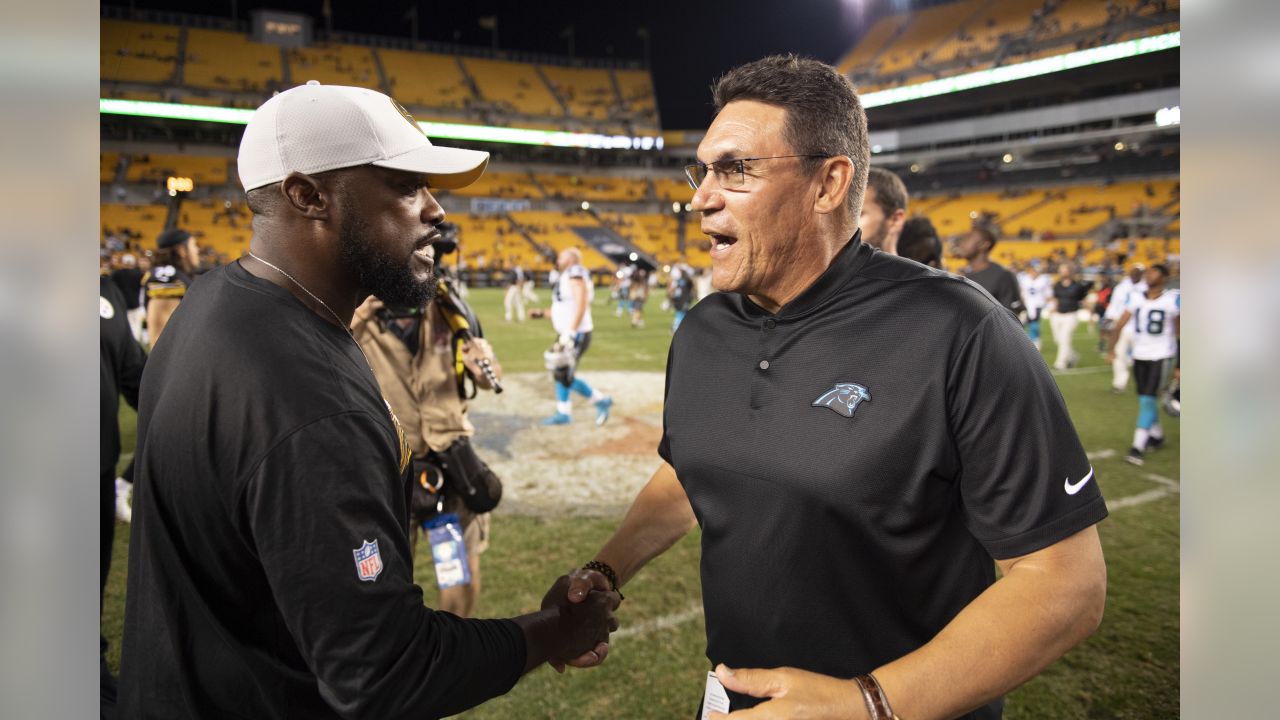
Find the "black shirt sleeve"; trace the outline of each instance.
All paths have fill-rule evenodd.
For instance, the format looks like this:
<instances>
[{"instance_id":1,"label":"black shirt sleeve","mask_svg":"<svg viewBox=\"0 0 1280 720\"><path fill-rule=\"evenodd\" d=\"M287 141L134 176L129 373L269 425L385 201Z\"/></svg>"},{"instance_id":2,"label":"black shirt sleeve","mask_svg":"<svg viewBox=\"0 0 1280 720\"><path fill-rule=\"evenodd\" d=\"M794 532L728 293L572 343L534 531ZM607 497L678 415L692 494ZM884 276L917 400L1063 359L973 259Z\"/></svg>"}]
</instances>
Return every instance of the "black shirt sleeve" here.
<instances>
[{"instance_id":1,"label":"black shirt sleeve","mask_svg":"<svg viewBox=\"0 0 1280 720\"><path fill-rule=\"evenodd\" d=\"M994 308L978 325L953 359L947 382L949 419L962 461L960 492L969 529L995 559L1015 557L1047 547L1103 519L1108 512L1062 397L1043 360L1012 317Z\"/></svg>"},{"instance_id":2,"label":"black shirt sleeve","mask_svg":"<svg viewBox=\"0 0 1280 720\"><path fill-rule=\"evenodd\" d=\"M238 509L249 541L257 552L288 635L281 642L293 642L318 679L320 695L343 717L417 718L449 716L511 690L523 671L526 649L522 631L510 620L468 620L424 607L421 589L413 583L406 527L407 510L400 485L396 444L385 425L361 412L347 412L317 420L294 431L274 446L247 480ZM381 569L372 580L360 578L354 553L367 542L376 542Z\"/></svg>"}]
</instances>

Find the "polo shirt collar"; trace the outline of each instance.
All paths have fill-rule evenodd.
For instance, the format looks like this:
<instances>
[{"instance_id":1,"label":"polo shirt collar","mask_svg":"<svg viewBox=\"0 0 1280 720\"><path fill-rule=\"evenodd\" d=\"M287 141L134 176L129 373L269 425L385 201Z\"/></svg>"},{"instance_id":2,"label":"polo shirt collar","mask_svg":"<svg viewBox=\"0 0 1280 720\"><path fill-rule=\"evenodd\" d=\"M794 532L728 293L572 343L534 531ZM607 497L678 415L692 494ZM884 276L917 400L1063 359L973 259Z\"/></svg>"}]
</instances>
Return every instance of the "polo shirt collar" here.
<instances>
[{"instance_id":1,"label":"polo shirt collar","mask_svg":"<svg viewBox=\"0 0 1280 720\"><path fill-rule=\"evenodd\" d=\"M830 265L810 286L794 299L782 307L774 317L781 319L792 319L805 315L823 304L848 283L849 279L858 271L875 250L861 242L861 232L859 228L839 252ZM768 312L753 302L744 294L737 294L741 310L749 316L771 316Z\"/></svg>"}]
</instances>

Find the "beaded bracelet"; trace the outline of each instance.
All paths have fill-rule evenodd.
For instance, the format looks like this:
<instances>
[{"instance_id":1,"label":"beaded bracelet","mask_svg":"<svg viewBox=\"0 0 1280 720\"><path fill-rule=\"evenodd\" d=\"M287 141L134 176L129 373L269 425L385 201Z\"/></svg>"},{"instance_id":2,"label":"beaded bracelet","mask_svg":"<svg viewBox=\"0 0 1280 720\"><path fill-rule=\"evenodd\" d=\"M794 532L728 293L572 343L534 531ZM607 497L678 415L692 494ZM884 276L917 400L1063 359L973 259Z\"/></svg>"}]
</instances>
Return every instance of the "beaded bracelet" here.
<instances>
[{"instance_id":1,"label":"beaded bracelet","mask_svg":"<svg viewBox=\"0 0 1280 720\"><path fill-rule=\"evenodd\" d=\"M617 576L613 568L606 563L594 560L587 563L583 566L583 570L595 570L606 576L610 582L612 590L618 593L620 600L625 600L625 597L619 589Z\"/></svg>"}]
</instances>

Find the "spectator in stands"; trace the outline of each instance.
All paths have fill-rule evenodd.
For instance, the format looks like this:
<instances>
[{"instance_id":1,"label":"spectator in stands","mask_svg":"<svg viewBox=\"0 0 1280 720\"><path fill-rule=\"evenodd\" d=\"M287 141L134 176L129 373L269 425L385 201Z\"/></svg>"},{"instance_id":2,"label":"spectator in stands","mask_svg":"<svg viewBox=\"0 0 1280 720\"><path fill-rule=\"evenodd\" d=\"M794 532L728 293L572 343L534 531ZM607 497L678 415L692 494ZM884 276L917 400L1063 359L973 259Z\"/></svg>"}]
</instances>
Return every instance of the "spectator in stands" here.
<instances>
[{"instance_id":1,"label":"spectator in stands","mask_svg":"<svg viewBox=\"0 0 1280 720\"><path fill-rule=\"evenodd\" d=\"M897 255L934 268L941 269L943 250L941 241L931 221L925 216L910 218L904 222L897 244Z\"/></svg>"},{"instance_id":2,"label":"spectator in stands","mask_svg":"<svg viewBox=\"0 0 1280 720\"><path fill-rule=\"evenodd\" d=\"M897 254L896 247L905 220L908 207L908 192L902 180L891 171L878 167L870 167L868 181L859 223L864 243L887 252Z\"/></svg>"},{"instance_id":3,"label":"spectator in stands","mask_svg":"<svg viewBox=\"0 0 1280 720\"><path fill-rule=\"evenodd\" d=\"M981 286L1003 305L1019 315L1024 311L1019 283L1015 275L1003 266L991 260L989 256L997 241L994 232L985 226L980 225L955 240L952 251L954 256L964 260L968 263L963 272L966 277Z\"/></svg>"},{"instance_id":4,"label":"spectator in stands","mask_svg":"<svg viewBox=\"0 0 1280 720\"><path fill-rule=\"evenodd\" d=\"M464 187L479 177L488 161L486 152L433 147L407 112L387 96L371 90L309 83L275 95L254 113L242 138L237 166L253 217L253 243L245 257L204 274L147 364L138 423L136 542L131 547L120 691L122 717L399 717L452 715L509 690L522 675L549 660L596 665L606 651L617 594L592 594L584 607L566 602L567 577L537 612L506 620L464 619L425 607L410 570L405 477L411 456L406 437L349 329L355 309L372 293L393 306L415 306L428 301L436 287L432 247L445 216L429 187Z\"/></svg>"}]
</instances>

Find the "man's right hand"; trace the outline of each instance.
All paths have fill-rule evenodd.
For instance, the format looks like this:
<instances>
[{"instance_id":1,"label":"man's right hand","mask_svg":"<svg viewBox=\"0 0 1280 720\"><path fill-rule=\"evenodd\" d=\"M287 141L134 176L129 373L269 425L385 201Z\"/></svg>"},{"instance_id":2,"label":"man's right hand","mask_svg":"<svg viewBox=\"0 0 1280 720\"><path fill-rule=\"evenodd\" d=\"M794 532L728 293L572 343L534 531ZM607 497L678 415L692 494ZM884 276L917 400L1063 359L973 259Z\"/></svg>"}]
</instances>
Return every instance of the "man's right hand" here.
<instances>
[{"instance_id":1,"label":"man's right hand","mask_svg":"<svg viewBox=\"0 0 1280 720\"><path fill-rule=\"evenodd\" d=\"M603 663L607 656L609 634L619 627L613 612L621 602L620 594L609 590L607 579L599 588L577 593L571 586L570 576L560 576L546 594L542 602L542 610L556 610L557 644L551 649L548 661L558 672L564 672L565 666L592 667Z\"/></svg>"}]
</instances>

